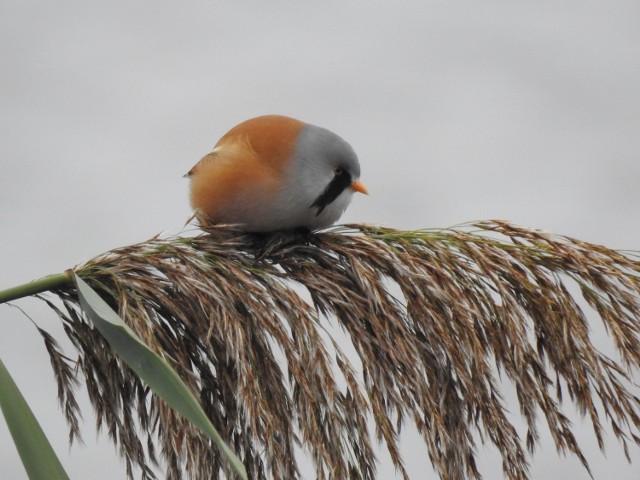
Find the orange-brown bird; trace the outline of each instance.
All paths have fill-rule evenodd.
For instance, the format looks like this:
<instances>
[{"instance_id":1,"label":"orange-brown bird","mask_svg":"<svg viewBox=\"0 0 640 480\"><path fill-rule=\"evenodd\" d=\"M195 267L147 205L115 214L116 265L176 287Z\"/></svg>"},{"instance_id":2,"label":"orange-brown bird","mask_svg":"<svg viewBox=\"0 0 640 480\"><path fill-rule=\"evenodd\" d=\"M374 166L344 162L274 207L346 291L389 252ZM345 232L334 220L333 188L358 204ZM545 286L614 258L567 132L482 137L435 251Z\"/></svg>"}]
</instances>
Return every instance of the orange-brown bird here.
<instances>
[{"instance_id":1,"label":"orange-brown bird","mask_svg":"<svg viewBox=\"0 0 640 480\"><path fill-rule=\"evenodd\" d=\"M339 136L326 129L284 116L268 115L248 120L234 127L219 140L212 151L200 160L186 175L191 181L191 204L200 223L204 225L221 224L232 224L240 229L253 232L264 232L302 228L313 230L331 225L340 217L350 202L354 192L368 193L364 184L359 181L360 171L359 161L352 147Z\"/></svg>"}]
</instances>

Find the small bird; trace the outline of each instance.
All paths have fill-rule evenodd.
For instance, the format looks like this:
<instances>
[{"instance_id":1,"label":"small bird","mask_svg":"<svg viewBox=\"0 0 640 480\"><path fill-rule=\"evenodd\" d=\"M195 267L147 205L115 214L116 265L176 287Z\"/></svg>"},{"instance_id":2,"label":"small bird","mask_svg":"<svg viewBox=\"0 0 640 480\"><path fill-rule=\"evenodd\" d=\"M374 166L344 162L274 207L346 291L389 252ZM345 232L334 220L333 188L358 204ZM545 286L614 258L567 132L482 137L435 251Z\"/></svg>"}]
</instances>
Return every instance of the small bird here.
<instances>
[{"instance_id":1,"label":"small bird","mask_svg":"<svg viewBox=\"0 0 640 480\"><path fill-rule=\"evenodd\" d=\"M200 225L231 224L242 230L252 232L268 232L281 230L302 229L314 230L329 226L338 220L350 202L354 192L368 194L367 187L359 181L360 171L359 161L352 147L343 139L329 130L281 115L265 115L245 121L234 127L219 140L211 152L202 158L185 176L191 179L190 201Z\"/></svg>"}]
</instances>

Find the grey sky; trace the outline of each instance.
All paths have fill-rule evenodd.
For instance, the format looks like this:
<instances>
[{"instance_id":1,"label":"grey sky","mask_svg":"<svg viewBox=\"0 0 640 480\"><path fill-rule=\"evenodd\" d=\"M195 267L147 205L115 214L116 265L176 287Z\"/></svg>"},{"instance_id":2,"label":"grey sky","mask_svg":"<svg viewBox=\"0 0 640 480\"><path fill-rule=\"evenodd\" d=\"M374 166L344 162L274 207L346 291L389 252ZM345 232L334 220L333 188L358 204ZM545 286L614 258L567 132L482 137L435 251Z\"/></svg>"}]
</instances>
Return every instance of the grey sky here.
<instances>
[{"instance_id":1,"label":"grey sky","mask_svg":"<svg viewBox=\"0 0 640 480\"><path fill-rule=\"evenodd\" d=\"M187 182L181 177L233 124L264 113L282 113L329 128L348 140L358 153L370 197L357 196L342 221L378 223L399 228L442 227L477 219L500 218L618 248L640 249L640 4L636 1L444 1L191 2L40 2L5 0L0 8L0 136L3 154L0 182L0 288L63 270L111 248L143 240L159 232L178 232L188 215ZM111 446L102 436L96 447L91 411L86 407L85 446L66 447L66 428L56 402L50 366L37 332L17 309L3 307L0 354L42 422L73 478L114 479L124 472ZM640 451L631 450L636 466L628 466L617 444L609 437L607 459L599 453L586 421L575 420L596 479L632 479L640 467ZM558 458L549 437L533 460L532 479L588 478L575 459ZM26 479L4 424L0 421L0 478ZM423 445L409 431L403 443L409 470L419 479L430 469ZM37 302L22 300L20 304L42 327L59 332L58 320ZM499 457L489 451L480 459L485 479L501 478ZM383 458L379 478L393 478L393 471Z\"/></svg>"}]
</instances>

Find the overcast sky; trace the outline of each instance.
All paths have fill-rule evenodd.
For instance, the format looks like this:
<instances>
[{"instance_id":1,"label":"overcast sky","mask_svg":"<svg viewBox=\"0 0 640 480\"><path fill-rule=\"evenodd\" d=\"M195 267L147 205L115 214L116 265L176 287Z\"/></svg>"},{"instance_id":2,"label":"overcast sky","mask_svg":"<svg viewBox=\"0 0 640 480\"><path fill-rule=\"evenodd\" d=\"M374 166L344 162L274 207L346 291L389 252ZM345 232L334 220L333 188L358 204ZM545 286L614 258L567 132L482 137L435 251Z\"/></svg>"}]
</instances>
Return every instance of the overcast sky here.
<instances>
[{"instance_id":1,"label":"overcast sky","mask_svg":"<svg viewBox=\"0 0 640 480\"><path fill-rule=\"evenodd\" d=\"M376 1L134 1L41 2L4 0L0 9L0 136L3 156L0 178L0 289L66 269L109 249L146 239L159 232L177 233L190 213L184 174L233 124L266 113L286 114L333 130L350 142L358 154L370 197L357 196L341 221L375 223L400 228L444 227L472 220L498 218L619 248L640 249L640 5L637 0L605 1ZM125 473L109 442L94 434L92 411L85 407L84 446L66 447L66 426L56 402L49 361L37 332L18 310L0 306L0 355L34 410L73 478L114 479ZM638 478L640 449L630 451L636 466L628 466L616 442L609 436L607 458L600 454L587 423L578 418L576 427L597 480ZM558 458L548 435L532 462L533 479L589 478L575 458ZM0 421L0 478L26 478L4 423ZM407 464L414 478L432 478L424 446L409 432L403 440ZM17 301L43 328L60 333L58 319L36 301ZM481 452L480 469L487 479L502 478L499 456ZM388 461L382 458L379 479L395 478Z\"/></svg>"}]
</instances>

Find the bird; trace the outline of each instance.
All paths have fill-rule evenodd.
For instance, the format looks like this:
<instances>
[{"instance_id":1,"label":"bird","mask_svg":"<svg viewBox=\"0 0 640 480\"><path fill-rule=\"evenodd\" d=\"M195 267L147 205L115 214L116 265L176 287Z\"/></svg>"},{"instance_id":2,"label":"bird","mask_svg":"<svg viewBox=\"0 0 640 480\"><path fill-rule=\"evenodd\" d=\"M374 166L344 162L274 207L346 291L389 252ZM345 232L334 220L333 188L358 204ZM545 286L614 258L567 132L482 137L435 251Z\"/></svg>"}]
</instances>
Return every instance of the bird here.
<instances>
[{"instance_id":1,"label":"bird","mask_svg":"<svg viewBox=\"0 0 640 480\"><path fill-rule=\"evenodd\" d=\"M299 229L313 231L330 226L338 220L351 201L354 193L368 194L367 188L360 180L360 167L358 157L350 144L330 130L283 115L264 115L241 122L223 135L211 151L195 164L185 176L190 179L190 203L201 226L228 225L247 232L269 232Z\"/></svg>"}]
</instances>

